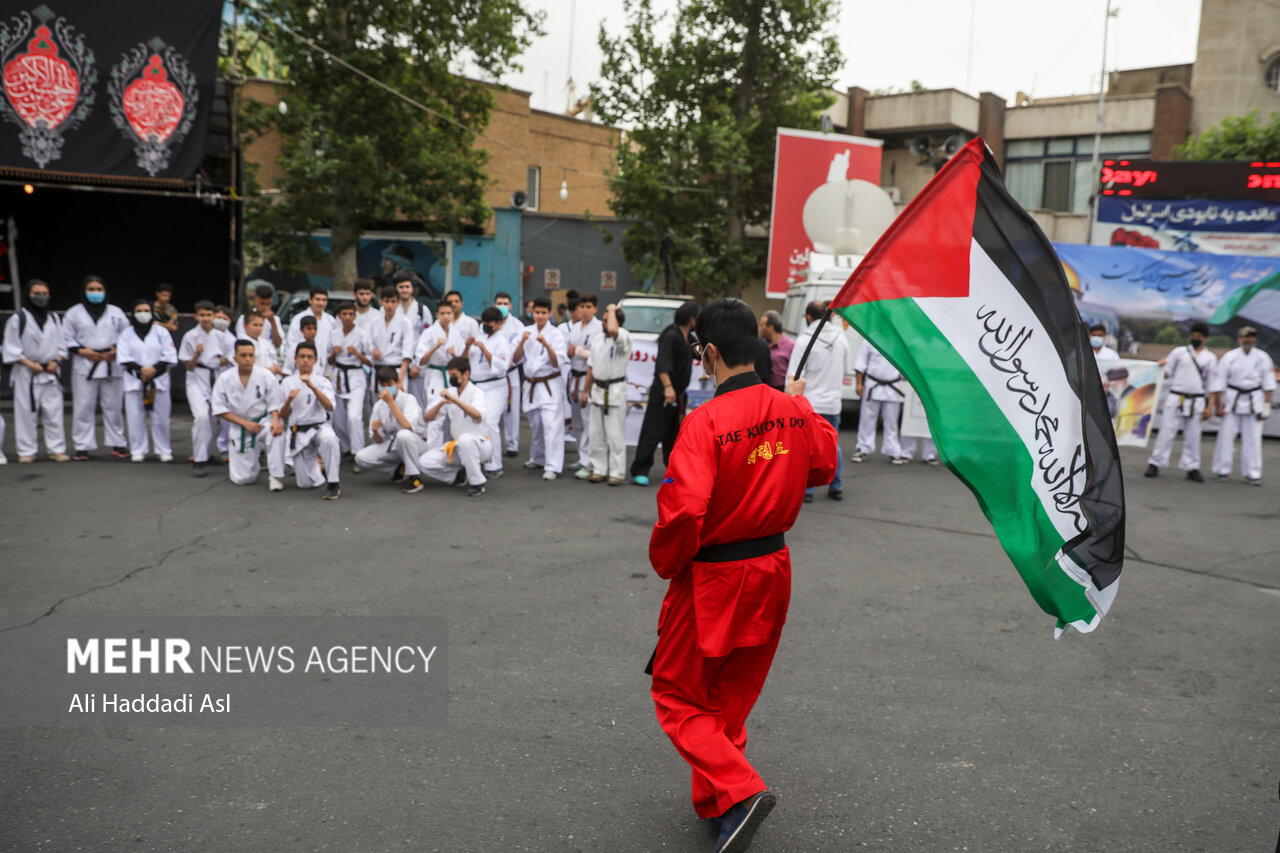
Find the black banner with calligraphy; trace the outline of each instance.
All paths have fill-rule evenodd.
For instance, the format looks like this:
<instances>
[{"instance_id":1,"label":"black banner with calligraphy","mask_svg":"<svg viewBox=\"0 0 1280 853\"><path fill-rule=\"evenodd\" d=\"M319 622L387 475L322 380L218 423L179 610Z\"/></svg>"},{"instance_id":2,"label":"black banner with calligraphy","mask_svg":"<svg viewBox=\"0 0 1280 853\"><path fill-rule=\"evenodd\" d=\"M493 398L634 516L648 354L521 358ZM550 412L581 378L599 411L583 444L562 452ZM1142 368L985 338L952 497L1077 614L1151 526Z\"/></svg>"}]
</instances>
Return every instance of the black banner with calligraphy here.
<instances>
[{"instance_id":1,"label":"black banner with calligraphy","mask_svg":"<svg viewBox=\"0 0 1280 853\"><path fill-rule=\"evenodd\" d=\"M122 3L99 0L53 0L20 6L0 19L0 167L33 170L151 178L192 178L202 162L216 74L217 50L222 0L128 0Z\"/></svg>"}]
</instances>

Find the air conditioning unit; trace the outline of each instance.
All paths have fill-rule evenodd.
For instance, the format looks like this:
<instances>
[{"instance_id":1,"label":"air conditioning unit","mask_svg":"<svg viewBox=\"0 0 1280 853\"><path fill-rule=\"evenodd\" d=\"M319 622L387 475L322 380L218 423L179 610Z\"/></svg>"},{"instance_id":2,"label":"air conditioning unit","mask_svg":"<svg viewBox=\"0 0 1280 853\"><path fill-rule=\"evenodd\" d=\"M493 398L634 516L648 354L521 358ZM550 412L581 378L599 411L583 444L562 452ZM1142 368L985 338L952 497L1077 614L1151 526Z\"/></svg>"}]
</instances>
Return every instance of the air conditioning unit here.
<instances>
[{"instance_id":1,"label":"air conditioning unit","mask_svg":"<svg viewBox=\"0 0 1280 853\"><path fill-rule=\"evenodd\" d=\"M896 186L891 186L887 187L881 187L895 205L902 203L902 194L900 188Z\"/></svg>"}]
</instances>

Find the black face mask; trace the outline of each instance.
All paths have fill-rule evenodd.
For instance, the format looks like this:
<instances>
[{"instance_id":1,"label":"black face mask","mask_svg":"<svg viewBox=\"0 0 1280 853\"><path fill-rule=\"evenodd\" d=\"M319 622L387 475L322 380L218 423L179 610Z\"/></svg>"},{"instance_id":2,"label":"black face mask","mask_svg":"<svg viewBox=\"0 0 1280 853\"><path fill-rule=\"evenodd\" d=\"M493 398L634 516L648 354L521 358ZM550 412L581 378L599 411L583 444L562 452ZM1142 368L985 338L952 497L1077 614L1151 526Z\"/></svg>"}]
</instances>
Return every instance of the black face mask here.
<instances>
[{"instance_id":1,"label":"black face mask","mask_svg":"<svg viewBox=\"0 0 1280 853\"><path fill-rule=\"evenodd\" d=\"M486 336L494 334L494 327L486 324L482 326L483 331Z\"/></svg>"},{"instance_id":2,"label":"black face mask","mask_svg":"<svg viewBox=\"0 0 1280 853\"><path fill-rule=\"evenodd\" d=\"M1203 339L1198 339L1192 338L1190 340L1190 344L1193 348L1198 349L1204 346L1205 342Z\"/></svg>"},{"instance_id":3,"label":"black face mask","mask_svg":"<svg viewBox=\"0 0 1280 853\"><path fill-rule=\"evenodd\" d=\"M461 378L452 376L449 376L449 383L451 387L458 388L460 387L462 383Z\"/></svg>"}]
</instances>

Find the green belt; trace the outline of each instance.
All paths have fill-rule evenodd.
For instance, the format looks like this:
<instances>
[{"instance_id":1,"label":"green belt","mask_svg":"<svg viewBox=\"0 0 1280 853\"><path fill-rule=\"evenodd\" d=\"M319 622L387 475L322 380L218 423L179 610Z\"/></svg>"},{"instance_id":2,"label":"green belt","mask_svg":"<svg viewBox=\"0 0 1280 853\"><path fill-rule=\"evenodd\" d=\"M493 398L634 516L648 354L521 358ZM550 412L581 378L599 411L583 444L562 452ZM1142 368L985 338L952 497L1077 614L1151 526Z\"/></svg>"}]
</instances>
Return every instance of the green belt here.
<instances>
[{"instance_id":1,"label":"green belt","mask_svg":"<svg viewBox=\"0 0 1280 853\"><path fill-rule=\"evenodd\" d=\"M257 433L250 433L241 425L241 434L239 452L244 453L247 448L256 448ZM270 413L268 412L253 421L260 424Z\"/></svg>"}]
</instances>

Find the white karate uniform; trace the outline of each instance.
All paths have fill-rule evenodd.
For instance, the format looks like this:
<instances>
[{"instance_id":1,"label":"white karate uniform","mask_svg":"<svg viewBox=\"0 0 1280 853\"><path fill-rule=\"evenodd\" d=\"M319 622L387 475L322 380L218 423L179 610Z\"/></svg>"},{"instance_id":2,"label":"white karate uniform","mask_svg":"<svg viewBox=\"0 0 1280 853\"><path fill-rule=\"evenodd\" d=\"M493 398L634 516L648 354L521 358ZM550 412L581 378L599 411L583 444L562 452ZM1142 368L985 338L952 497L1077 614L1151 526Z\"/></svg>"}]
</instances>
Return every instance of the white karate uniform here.
<instances>
[{"instance_id":1,"label":"white karate uniform","mask_svg":"<svg viewBox=\"0 0 1280 853\"><path fill-rule=\"evenodd\" d=\"M569 375L567 380L566 395L569 405L570 428L576 441L579 461L585 465L590 457L589 409L579 405L578 398L585 382L588 359L588 354L579 354L578 347L582 347L589 352L592 343L603 335L603 325L599 319L593 317L590 322L570 324L566 350L571 353L569 360Z\"/></svg>"},{"instance_id":2,"label":"white karate uniform","mask_svg":"<svg viewBox=\"0 0 1280 853\"><path fill-rule=\"evenodd\" d=\"M407 330L407 335L402 350L405 356L411 358L411 367L418 366L418 361L413 357L425 328L432 325L431 313L423 305L415 300L411 300L407 307L402 302L397 305L397 316L404 319ZM426 405L427 396L424 385L425 379L424 371L419 366L419 376L413 377L406 373L406 387L418 400L421 405Z\"/></svg>"},{"instance_id":3,"label":"white karate uniform","mask_svg":"<svg viewBox=\"0 0 1280 853\"><path fill-rule=\"evenodd\" d=\"M407 477L420 475L418 464L419 457L426 449L426 424L422 418L422 411L416 397L404 390L396 392L395 402L412 429L404 429L393 415L387 403L378 397L372 409L370 425L381 421L378 440L368 444L355 455L355 465L360 469L384 472L393 471L403 463Z\"/></svg>"},{"instance_id":4,"label":"white karate uniform","mask_svg":"<svg viewBox=\"0 0 1280 853\"><path fill-rule=\"evenodd\" d=\"M482 332L481 324L474 318L464 313L454 318L451 327L455 329L460 337L464 342L468 338L480 337L483 333Z\"/></svg>"},{"instance_id":5,"label":"white karate uniform","mask_svg":"<svg viewBox=\"0 0 1280 853\"><path fill-rule=\"evenodd\" d=\"M856 452L864 455L874 453L877 420L881 420L883 431L881 451L892 459L902 457L904 453L899 441L899 421L902 402L905 398L905 392L900 390L907 382L892 364L868 342L864 342L855 361L854 371L864 373L864 393L861 400Z\"/></svg>"},{"instance_id":6,"label":"white karate uniform","mask_svg":"<svg viewBox=\"0 0 1280 853\"><path fill-rule=\"evenodd\" d=\"M491 456L483 462L487 472L497 472L503 469L502 444L499 439L503 415L507 407L508 392L507 373L510 365L511 345L500 327L493 335L485 336L482 331L468 351L468 356L471 362L470 384L474 385L486 395L485 413L489 432ZM479 347L481 342L492 356L487 358Z\"/></svg>"},{"instance_id":7,"label":"white karate uniform","mask_svg":"<svg viewBox=\"0 0 1280 853\"><path fill-rule=\"evenodd\" d=\"M19 362L23 357L42 364L67 357L62 325L55 313L49 310L43 327L28 309L22 308L6 321L3 342L3 362L11 365L10 380L14 395L15 437L18 456L35 456L38 448L37 435L38 425L43 427L45 444L48 454L66 453L66 445L63 418L63 392L58 375L45 372L37 373ZM25 316L25 327L20 330L23 324L19 316Z\"/></svg>"},{"instance_id":8,"label":"white karate uniform","mask_svg":"<svg viewBox=\"0 0 1280 853\"><path fill-rule=\"evenodd\" d=\"M328 365L332 336L326 336L322 347L321 334L317 329L317 335L313 342L316 348L317 361L312 371L320 376L328 372ZM296 345L286 351L283 362L283 369L285 376L297 374L296 356ZM299 339L300 343L306 339Z\"/></svg>"},{"instance_id":9,"label":"white karate uniform","mask_svg":"<svg viewBox=\"0 0 1280 853\"><path fill-rule=\"evenodd\" d=\"M289 327L284 337L284 359L287 364L297 345L304 340L301 330L301 322L304 317L311 316L317 320L317 334L314 342L318 350L323 349L327 354L328 348L328 342L331 336L340 326L339 321L332 315L326 312L322 313L320 317L316 317L309 307L291 318Z\"/></svg>"},{"instance_id":10,"label":"white karate uniform","mask_svg":"<svg viewBox=\"0 0 1280 853\"><path fill-rule=\"evenodd\" d=\"M122 332L117 343L117 360L122 364L134 363L141 367L165 365L165 370L146 384L132 371L126 371L123 379L126 421L131 455L136 459L148 453L147 417L150 412L151 447L157 455L171 455L170 430L171 400L171 370L179 360L170 331L153 321L144 337L140 338L132 326ZM145 402L149 391L153 404L149 408Z\"/></svg>"},{"instance_id":11,"label":"white karate uniform","mask_svg":"<svg viewBox=\"0 0 1280 853\"><path fill-rule=\"evenodd\" d=\"M238 367L221 373L214 387L211 400L211 410L215 416L230 413L251 421L262 423L264 428L254 435L239 425L232 425L231 440L228 448L229 476L232 483L238 485L252 484L257 479L260 469L262 452L267 452L269 474L283 480L285 473L283 447L287 444L288 435L275 436L271 434L271 412L278 412L283 403L281 384L275 376L262 367L255 364L246 382L240 378ZM231 423L225 419L219 418L225 423Z\"/></svg>"},{"instance_id":12,"label":"white karate uniform","mask_svg":"<svg viewBox=\"0 0 1280 853\"><path fill-rule=\"evenodd\" d=\"M329 421L330 411L320 403L316 391L324 394L332 405L336 395L332 383L315 369L310 375L314 391L296 374L287 377L279 386L283 399L282 410L287 403L289 410L282 445L277 457L281 463L286 454L291 458L297 486L302 489L316 488L327 483L339 483L341 455L339 440ZM295 389L299 393L290 400L290 395ZM323 474L320 466L323 459Z\"/></svg>"},{"instance_id":13,"label":"white karate uniform","mask_svg":"<svg viewBox=\"0 0 1280 853\"><path fill-rule=\"evenodd\" d=\"M601 332L591 341L588 362L593 382L588 390L589 400L588 426L590 451L589 464L591 472L602 477L624 478L626 474L626 441L627 387L626 376L632 350L631 336L625 328L619 328L615 339L605 334L602 327Z\"/></svg>"},{"instance_id":14,"label":"white karate uniform","mask_svg":"<svg viewBox=\"0 0 1280 853\"><path fill-rule=\"evenodd\" d=\"M522 403L521 394L522 388L520 366L513 363L508 368L507 376L508 392L508 403L502 418L504 449L513 453L518 452ZM523 322L514 314L508 314L501 329L501 334L505 335L513 353L525 328Z\"/></svg>"},{"instance_id":15,"label":"white karate uniform","mask_svg":"<svg viewBox=\"0 0 1280 853\"><path fill-rule=\"evenodd\" d=\"M437 320L419 336L412 363L420 367L423 393L418 396L425 410L432 408L438 400L438 393L448 385L446 366L448 361L462 354L464 347L463 340L452 323L447 329ZM445 439L446 425L440 418L428 424L427 440L429 447L438 447ZM421 362L431 352L426 364ZM443 339L443 344L437 345Z\"/></svg>"},{"instance_id":16,"label":"white karate uniform","mask_svg":"<svg viewBox=\"0 0 1280 853\"><path fill-rule=\"evenodd\" d=\"M219 452L222 456L227 457L231 424L226 421L215 416L212 422L216 437L216 445ZM235 348L236 335L230 330L219 332L224 338L224 342L233 360ZM222 366L219 371L219 375L235 368L233 363ZM255 355L257 349L255 344Z\"/></svg>"},{"instance_id":17,"label":"white karate uniform","mask_svg":"<svg viewBox=\"0 0 1280 853\"><path fill-rule=\"evenodd\" d=\"M271 329L273 325L280 335L282 346L285 341L286 333L280 322L278 315L273 314L270 321L264 320L262 335L270 346L275 347ZM245 316L243 312L237 319L234 328L236 338L251 339L245 328Z\"/></svg>"},{"instance_id":18,"label":"white karate uniform","mask_svg":"<svg viewBox=\"0 0 1280 853\"><path fill-rule=\"evenodd\" d=\"M368 394L368 384L365 363L348 351L349 346L372 361L372 347L367 333L355 324L349 335L340 326L332 344L341 350L330 366L330 376L338 396L334 399L333 426L344 452L355 453L365 445L364 409Z\"/></svg>"},{"instance_id":19,"label":"white karate uniform","mask_svg":"<svg viewBox=\"0 0 1280 853\"><path fill-rule=\"evenodd\" d=\"M357 305L356 309L355 320L356 326L370 333L373 326L384 319L384 313L381 309L371 306L362 314Z\"/></svg>"},{"instance_id":20,"label":"white karate uniform","mask_svg":"<svg viewBox=\"0 0 1280 853\"><path fill-rule=\"evenodd\" d=\"M536 324L520 334L528 334L523 347L524 390L521 403L528 413L532 436L530 462L543 467L545 471L558 474L563 470L565 386L560 367L552 364L546 347L535 339L541 334L555 353L558 365L566 366L568 362L565 340L558 329L548 322L539 333Z\"/></svg>"},{"instance_id":21,"label":"white karate uniform","mask_svg":"<svg viewBox=\"0 0 1280 853\"><path fill-rule=\"evenodd\" d=\"M193 450L193 458L196 463L205 463L209 458L209 444L214 434L210 402L213 386L222 371L222 359L230 361L234 358L234 348L227 345L228 336L212 327L208 332L198 325L183 335L178 351L178 358L185 364L196 357L196 346L203 346L194 369L186 370L185 388L188 403L193 419L191 431Z\"/></svg>"},{"instance_id":22,"label":"white karate uniform","mask_svg":"<svg viewBox=\"0 0 1280 853\"><path fill-rule=\"evenodd\" d=\"M921 460L927 462L938 459L935 441L930 437L919 438L912 436L900 436L900 442L903 458L914 459L917 448L921 448Z\"/></svg>"},{"instance_id":23,"label":"white karate uniform","mask_svg":"<svg viewBox=\"0 0 1280 853\"><path fill-rule=\"evenodd\" d=\"M446 401L437 413L435 420L448 420L448 433L452 436L452 453L447 446L431 447L420 455L418 465L422 475L444 482L453 483L459 470L465 470L469 486L483 485L487 480L481 466L492 456L492 444L486 409L486 394L470 381L460 390L452 389L460 400L479 411L481 418L478 422L466 414L459 405Z\"/></svg>"},{"instance_id":24,"label":"white karate uniform","mask_svg":"<svg viewBox=\"0 0 1280 853\"><path fill-rule=\"evenodd\" d=\"M71 360L73 405L72 444L79 451L90 451L98 448L96 432L96 412L101 407L105 445L112 447L126 447L123 411L123 371L117 360L96 363L75 353L82 347L101 352L116 345L121 332L129 326L129 320L121 309L113 305L106 305L96 321L84 303L78 303L68 310L63 320L63 341Z\"/></svg>"},{"instance_id":25,"label":"white karate uniform","mask_svg":"<svg viewBox=\"0 0 1280 853\"><path fill-rule=\"evenodd\" d=\"M1268 354L1255 346L1247 355L1242 348L1237 348L1225 354L1217 366L1210 388L1222 394L1221 402L1226 412L1222 417L1217 437L1213 461L1213 472L1218 476L1228 475L1232 470L1235 438L1238 432L1241 438L1241 467L1243 476L1250 480L1260 479L1262 471L1261 441L1263 424L1258 415L1263 412L1266 391L1275 391L1276 383L1273 361Z\"/></svg>"},{"instance_id":26,"label":"white karate uniform","mask_svg":"<svg viewBox=\"0 0 1280 853\"><path fill-rule=\"evenodd\" d=\"M1183 434L1184 444L1178 467L1183 471L1199 470L1201 463L1201 431L1210 385L1218 360L1205 346L1197 352L1189 345L1174 349L1167 358L1164 373L1169 392L1165 398L1158 435L1147 464L1162 468L1169 465L1172 446L1180 429Z\"/></svg>"}]
</instances>

